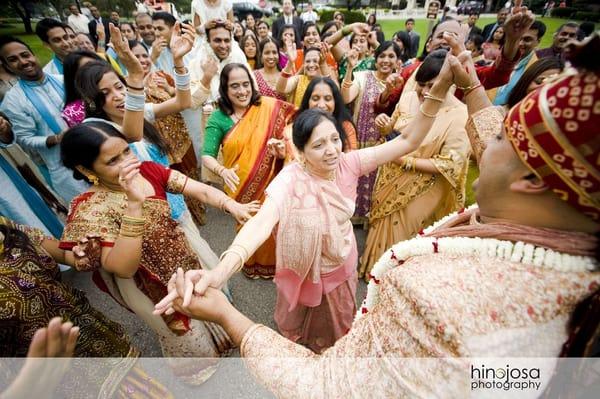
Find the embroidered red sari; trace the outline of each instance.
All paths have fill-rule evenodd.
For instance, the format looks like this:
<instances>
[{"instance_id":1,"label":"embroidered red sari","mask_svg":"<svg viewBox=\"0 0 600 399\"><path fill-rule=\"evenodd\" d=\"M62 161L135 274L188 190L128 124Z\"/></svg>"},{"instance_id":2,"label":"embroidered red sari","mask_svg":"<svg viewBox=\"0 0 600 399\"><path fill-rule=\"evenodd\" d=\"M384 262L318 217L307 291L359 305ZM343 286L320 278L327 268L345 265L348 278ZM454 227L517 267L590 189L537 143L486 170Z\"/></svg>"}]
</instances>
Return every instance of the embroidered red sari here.
<instances>
[{"instance_id":1,"label":"embroidered red sari","mask_svg":"<svg viewBox=\"0 0 600 399\"><path fill-rule=\"evenodd\" d=\"M283 166L283 160L277 159L270 154L267 148L268 139L274 138L283 139L283 130L290 120L295 111L294 105L262 95L260 105L254 105L249 108L242 119L232 127L222 141L223 164L227 168L239 167L237 173L240 179L240 183L236 191L232 193L226 186L225 191L232 198L241 203L247 203L255 200L264 201L266 188ZM275 240L271 237L260 247L244 266L243 271L248 277L255 278L261 277L270 278L274 276L275 270Z\"/></svg>"}]
</instances>

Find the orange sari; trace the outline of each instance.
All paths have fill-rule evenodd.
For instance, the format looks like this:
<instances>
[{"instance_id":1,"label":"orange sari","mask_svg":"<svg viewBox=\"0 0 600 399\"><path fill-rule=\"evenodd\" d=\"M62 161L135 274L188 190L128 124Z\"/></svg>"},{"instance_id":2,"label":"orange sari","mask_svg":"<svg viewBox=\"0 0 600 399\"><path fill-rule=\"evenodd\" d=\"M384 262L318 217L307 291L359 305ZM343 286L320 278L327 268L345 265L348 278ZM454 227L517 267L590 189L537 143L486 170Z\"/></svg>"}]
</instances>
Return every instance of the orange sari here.
<instances>
[{"instance_id":1,"label":"orange sari","mask_svg":"<svg viewBox=\"0 0 600 399\"><path fill-rule=\"evenodd\" d=\"M238 167L237 173L240 179L240 183L234 193L225 186L225 192L232 198L241 203L246 203L256 200L263 202L265 197L265 189L283 166L283 160L277 159L270 154L267 148L267 141L272 138L283 139L283 131L296 110L292 104L269 97L262 96L260 105L251 106L246 112L242 119L235 124L226 135L222 142L223 164L226 168ZM243 271L249 278L273 278L275 271L275 242L271 236L255 253L244 266Z\"/></svg>"}]
</instances>

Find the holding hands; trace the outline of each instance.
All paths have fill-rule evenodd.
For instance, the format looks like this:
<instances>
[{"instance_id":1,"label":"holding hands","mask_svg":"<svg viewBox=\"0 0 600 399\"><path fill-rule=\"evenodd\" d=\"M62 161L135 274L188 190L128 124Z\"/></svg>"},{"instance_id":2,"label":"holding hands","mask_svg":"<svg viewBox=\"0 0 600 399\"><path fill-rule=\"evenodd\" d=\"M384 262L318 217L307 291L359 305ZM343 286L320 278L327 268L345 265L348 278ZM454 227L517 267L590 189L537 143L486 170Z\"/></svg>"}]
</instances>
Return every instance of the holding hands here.
<instances>
[{"instance_id":1,"label":"holding hands","mask_svg":"<svg viewBox=\"0 0 600 399\"><path fill-rule=\"evenodd\" d=\"M171 314L177 311L191 317L209 321L220 324L230 304L226 297L220 290L225 281L215 270L191 270L184 273L180 267L176 273L172 276L168 284L168 295L163 298L155 307L154 314Z\"/></svg>"}]
</instances>

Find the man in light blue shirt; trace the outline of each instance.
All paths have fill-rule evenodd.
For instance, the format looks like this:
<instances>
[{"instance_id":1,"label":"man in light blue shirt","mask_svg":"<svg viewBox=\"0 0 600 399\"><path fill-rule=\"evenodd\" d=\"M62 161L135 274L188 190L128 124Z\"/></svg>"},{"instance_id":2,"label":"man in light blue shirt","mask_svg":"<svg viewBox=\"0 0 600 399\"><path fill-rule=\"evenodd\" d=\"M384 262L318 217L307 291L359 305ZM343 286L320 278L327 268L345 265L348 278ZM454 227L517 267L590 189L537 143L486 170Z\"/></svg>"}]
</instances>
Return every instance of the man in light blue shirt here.
<instances>
[{"instance_id":1,"label":"man in light blue shirt","mask_svg":"<svg viewBox=\"0 0 600 399\"><path fill-rule=\"evenodd\" d=\"M171 14L166 12L157 12L152 15L152 21L155 33L155 40L152 46L151 58L156 69L161 70L172 76L175 74L173 57L169 46L174 26L177 21L175 17ZM184 61L187 67L189 64L189 59L184 56Z\"/></svg>"},{"instance_id":2,"label":"man in light blue shirt","mask_svg":"<svg viewBox=\"0 0 600 399\"><path fill-rule=\"evenodd\" d=\"M61 22L50 18L44 18L37 23L36 28L36 34L44 44L48 48L53 52L53 57L43 68L44 73L59 75L63 75L63 60L68 54L77 49L76 43L74 43L66 29L67 26Z\"/></svg>"},{"instance_id":3,"label":"man in light blue shirt","mask_svg":"<svg viewBox=\"0 0 600 399\"><path fill-rule=\"evenodd\" d=\"M510 93L526 70L531 65L538 59L535 50L540 43L541 39L546 31L546 27L544 23L540 21L535 21L528 30L528 31L524 33L519 42L519 50L521 55L521 59L515 67L510 77L509 81L506 85L499 87L493 100L493 105L503 105L507 104Z\"/></svg>"},{"instance_id":4,"label":"man in light blue shirt","mask_svg":"<svg viewBox=\"0 0 600 399\"><path fill-rule=\"evenodd\" d=\"M62 76L49 74L43 72L36 57L25 43L16 38L4 36L0 40L0 60L5 68L18 77L18 83L7 92L0 107L0 111L4 112L11 121L16 141L24 150L36 158L40 158L47 171L48 182L67 204L75 196L86 190L88 185L82 181L78 181L73 178L73 173L63 165L61 161L59 144L67 126L60 114L64 105L64 90Z\"/></svg>"}]
</instances>

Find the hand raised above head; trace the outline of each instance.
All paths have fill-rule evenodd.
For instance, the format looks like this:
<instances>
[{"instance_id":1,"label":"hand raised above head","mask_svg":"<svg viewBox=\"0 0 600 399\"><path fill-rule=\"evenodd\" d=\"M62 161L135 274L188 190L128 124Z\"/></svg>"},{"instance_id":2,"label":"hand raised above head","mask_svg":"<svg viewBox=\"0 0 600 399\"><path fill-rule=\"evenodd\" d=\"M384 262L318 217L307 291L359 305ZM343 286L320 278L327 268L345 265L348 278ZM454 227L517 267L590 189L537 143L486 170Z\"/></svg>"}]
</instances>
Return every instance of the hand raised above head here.
<instances>
[{"instance_id":1,"label":"hand raised above head","mask_svg":"<svg viewBox=\"0 0 600 399\"><path fill-rule=\"evenodd\" d=\"M192 48L194 43L195 35L194 30L192 26L188 24L182 24L177 21L174 27L169 46L172 53L174 59L181 58L185 55L190 52Z\"/></svg>"},{"instance_id":2,"label":"hand raised above head","mask_svg":"<svg viewBox=\"0 0 600 399\"><path fill-rule=\"evenodd\" d=\"M504 23L503 26L506 38L506 40L514 42L519 40L524 33L528 30L535 19L535 15L525 7L521 5L523 0L517 0L511 12Z\"/></svg>"}]
</instances>

